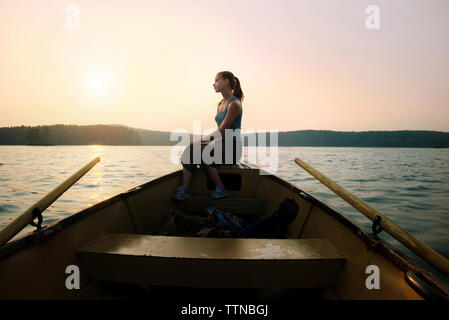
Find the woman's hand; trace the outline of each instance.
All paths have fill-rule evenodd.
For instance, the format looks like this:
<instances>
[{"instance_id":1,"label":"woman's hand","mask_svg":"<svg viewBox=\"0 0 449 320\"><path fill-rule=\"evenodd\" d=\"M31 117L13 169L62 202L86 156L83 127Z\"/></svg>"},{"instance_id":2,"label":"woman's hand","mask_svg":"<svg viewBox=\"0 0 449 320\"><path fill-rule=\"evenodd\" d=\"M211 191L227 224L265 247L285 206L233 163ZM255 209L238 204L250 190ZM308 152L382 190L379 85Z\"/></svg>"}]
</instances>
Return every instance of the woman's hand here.
<instances>
[{"instance_id":1,"label":"woman's hand","mask_svg":"<svg viewBox=\"0 0 449 320\"><path fill-rule=\"evenodd\" d=\"M206 143L210 142L216 138L214 137L220 138L218 137L222 135L218 129L213 132L207 135L201 137L201 143Z\"/></svg>"},{"instance_id":2,"label":"woman's hand","mask_svg":"<svg viewBox=\"0 0 449 320\"><path fill-rule=\"evenodd\" d=\"M213 136L211 139L201 138L200 143L202 144L200 145L205 145L209 143L213 140Z\"/></svg>"},{"instance_id":3,"label":"woman's hand","mask_svg":"<svg viewBox=\"0 0 449 320\"><path fill-rule=\"evenodd\" d=\"M203 143L209 142L215 139L214 138L213 136L211 137L202 137L201 139L201 143L205 142Z\"/></svg>"}]
</instances>

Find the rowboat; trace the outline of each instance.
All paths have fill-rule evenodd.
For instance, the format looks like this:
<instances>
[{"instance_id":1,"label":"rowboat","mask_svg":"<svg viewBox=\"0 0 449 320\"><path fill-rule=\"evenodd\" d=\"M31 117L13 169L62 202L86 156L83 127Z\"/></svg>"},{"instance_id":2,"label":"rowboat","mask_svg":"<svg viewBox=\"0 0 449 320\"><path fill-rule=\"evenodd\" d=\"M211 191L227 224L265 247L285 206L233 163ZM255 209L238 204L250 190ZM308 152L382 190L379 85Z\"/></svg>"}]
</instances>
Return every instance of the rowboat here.
<instances>
[{"instance_id":1,"label":"rowboat","mask_svg":"<svg viewBox=\"0 0 449 320\"><path fill-rule=\"evenodd\" d=\"M274 175L262 174L262 168L242 162L235 165L218 166L219 173L230 194L228 198L218 199L209 198L214 185L200 169L192 179L192 196L184 201L176 201L171 197L182 180L182 171L176 171L136 187L57 221L36 231L10 241L0 247L0 299L117 299L167 297L210 299L222 297L289 300L306 299L449 299L448 284L416 261L373 233L364 230L342 213L305 191ZM295 219L289 224L286 238L221 238L154 235L163 218L173 210L189 213L201 212L207 203L252 223L274 215L284 199L293 199L299 207Z\"/></svg>"}]
</instances>

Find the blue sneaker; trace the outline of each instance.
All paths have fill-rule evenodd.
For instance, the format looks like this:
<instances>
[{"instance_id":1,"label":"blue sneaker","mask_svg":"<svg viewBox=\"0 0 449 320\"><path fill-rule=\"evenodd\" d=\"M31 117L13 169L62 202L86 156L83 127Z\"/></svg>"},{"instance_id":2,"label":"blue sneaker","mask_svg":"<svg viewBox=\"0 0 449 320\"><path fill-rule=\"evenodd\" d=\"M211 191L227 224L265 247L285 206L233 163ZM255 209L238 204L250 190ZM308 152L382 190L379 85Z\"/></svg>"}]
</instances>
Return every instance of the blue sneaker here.
<instances>
[{"instance_id":1,"label":"blue sneaker","mask_svg":"<svg viewBox=\"0 0 449 320\"><path fill-rule=\"evenodd\" d=\"M228 192L225 188L217 187L216 187L215 191L212 192L212 198L216 198L214 199L226 197L230 194Z\"/></svg>"},{"instance_id":2,"label":"blue sneaker","mask_svg":"<svg viewBox=\"0 0 449 320\"><path fill-rule=\"evenodd\" d=\"M178 187L174 196L172 197L176 200L183 200L189 197L190 197L190 193L187 190L187 189L182 186Z\"/></svg>"}]
</instances>

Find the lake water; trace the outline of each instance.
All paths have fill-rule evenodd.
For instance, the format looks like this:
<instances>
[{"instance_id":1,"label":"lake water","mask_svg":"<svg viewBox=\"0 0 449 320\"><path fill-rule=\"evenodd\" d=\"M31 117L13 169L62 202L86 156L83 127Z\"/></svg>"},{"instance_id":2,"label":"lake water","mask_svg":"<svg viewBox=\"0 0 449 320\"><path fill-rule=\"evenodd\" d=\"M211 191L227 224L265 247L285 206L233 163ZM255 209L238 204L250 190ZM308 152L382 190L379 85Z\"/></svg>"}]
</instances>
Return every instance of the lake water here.
<instances>
[{"instance_id":1,"label":"lake water","mask_svg":"<svg viewBox=\"0 0 449 320\"><path fill-rule=\"evenodd\" d=\"M277 175L327 203L367 230L370 230L371 222L298 166L293 161L296 156L308 163L388 217L410 233L449 259L449 149L377 148L284 147L280 147ZM181 164L171 164L170 159L171 147L161 146L0 146L0 229L11 220L84 165L97 156L101 156L101 161L45 211L43 224L45 225L141 184L181 168ZM394 245L398 245L397 241L382 232L380 236ZM29 226L22 233L32 231L33 227Z\"/></svg>"}]
</instances>

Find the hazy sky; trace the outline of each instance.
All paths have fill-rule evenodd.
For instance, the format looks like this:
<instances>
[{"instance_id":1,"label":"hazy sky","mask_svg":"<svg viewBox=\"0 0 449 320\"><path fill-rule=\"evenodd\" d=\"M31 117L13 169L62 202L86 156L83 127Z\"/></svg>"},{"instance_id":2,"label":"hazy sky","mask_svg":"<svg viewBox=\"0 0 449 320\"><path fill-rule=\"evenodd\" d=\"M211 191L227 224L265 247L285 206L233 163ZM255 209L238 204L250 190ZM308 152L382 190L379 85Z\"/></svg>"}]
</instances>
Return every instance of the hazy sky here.
<instances>
[{"instance_id":1,"label":"hazy sky","mask_svg":"<svg viewBox=\"0 0 449 320\"><path fill-rule=\"evenodd\" d=\"M215 127L214 117L221 94L214 92L212 85L216 72L230 70L241 80L244 94L242 128L290 130L323 129L348 131L379 130L449 130L449 0L391 0L387 1L325 0L306 1L290 0L202 1L144 0L140 1L60 0L45 1L0 0L0 126L64 124L122 124L133 127L169 131L180 127L192 132L194 120L202 120L203 129ZM380 29L369 30L365 23L370 14L365 11L369 5L376 5L380 11ZM69 5L79 7L79 29L76 29L76 14Z\"/></svg>"}]
</instances>

